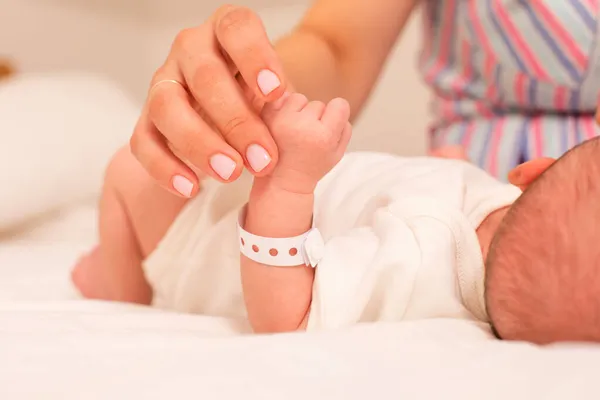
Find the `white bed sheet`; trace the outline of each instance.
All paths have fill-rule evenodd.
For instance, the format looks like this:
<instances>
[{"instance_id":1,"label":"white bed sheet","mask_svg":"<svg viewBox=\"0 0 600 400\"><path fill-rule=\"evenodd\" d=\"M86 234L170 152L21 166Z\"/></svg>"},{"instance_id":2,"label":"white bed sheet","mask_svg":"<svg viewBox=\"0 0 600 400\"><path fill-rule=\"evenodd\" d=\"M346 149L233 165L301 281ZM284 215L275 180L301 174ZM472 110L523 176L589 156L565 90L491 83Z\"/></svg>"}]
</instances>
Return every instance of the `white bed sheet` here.
<instances>
[{"instance_id":1,"label":"white bed sheet","mask_svg":"<svg viewBox=\"0 0 600 400\"><path fill-rule=\"evenodd\" d=\"M204 398L209 399L352 399L377 398L428 399L446 398L469 399L531 399L600 398L597 374L600 370L600 350L597 346L581 345L541 348L525 344L505 343L493 340L485 327L461 321L436 320L396 324L366 325L343 331L269 336L238 335L248 330L243 322L207 317L162 312L154 309L102 302L91 302L80 300L68 281L68 271L78 255L95 240L93 207L83 207L71 211L27 234L0 244L0 399Z\"/></svg>"}]
</instances>

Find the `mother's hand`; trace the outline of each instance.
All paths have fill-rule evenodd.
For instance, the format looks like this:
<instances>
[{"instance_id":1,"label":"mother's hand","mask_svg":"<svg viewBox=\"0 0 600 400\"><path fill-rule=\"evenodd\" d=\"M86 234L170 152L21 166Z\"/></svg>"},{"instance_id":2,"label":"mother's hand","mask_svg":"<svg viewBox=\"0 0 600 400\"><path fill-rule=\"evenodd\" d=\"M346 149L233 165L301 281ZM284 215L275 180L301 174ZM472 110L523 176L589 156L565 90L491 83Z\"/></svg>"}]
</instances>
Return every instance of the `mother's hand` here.
<instances>
[{"instance_id":1,"label":"mother's hand","mask_svg":"<svg viewBox=\"0 0 600 400\"><path fill-rule=\"evenodd\" d=\"M521 190L525 190L544 172L553 165L556 160L553 158L547 157L543 157L524 162L511 170L508 176L509 183L520 188Z\"/></svg>"},{"instance_id":2,"label":"mother's hand","mask_svg":"<svg viewBox=\"0 0 600 400\"><path fill-rule=\"evenodd\" d=\"M132 152L153 178L170 191L185 197L197 194L199 178L195 171L199 171L223 182L229 182L238 178L244 165L257 176L268 174L277 162L277 147L257 112L265 102L274 101L286 91L281 65L258 16L246 7L225 6L220 9L205 23L197 27L184 30L177 35L166 61L155 73L145 106L130 141Z\"/></svg>"}]
</instances>

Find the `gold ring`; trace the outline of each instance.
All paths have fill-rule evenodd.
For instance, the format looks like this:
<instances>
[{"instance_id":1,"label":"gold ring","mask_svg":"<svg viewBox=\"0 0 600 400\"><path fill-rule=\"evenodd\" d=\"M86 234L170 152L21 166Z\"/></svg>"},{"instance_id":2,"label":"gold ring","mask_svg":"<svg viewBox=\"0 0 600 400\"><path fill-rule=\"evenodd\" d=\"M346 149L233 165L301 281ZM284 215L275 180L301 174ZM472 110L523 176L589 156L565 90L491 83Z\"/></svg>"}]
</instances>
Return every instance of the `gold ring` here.
<instances>
[{"instance_id":1,"label":"gold ring","mask_svg":"<svg viewBox=\"0 0 600 400\"><path fill-rule=\"evenodd\" d=\"M149 91L149 95L150 94L160 85L166 83L176 84L180 86L185 89L185 85L182 83L176 80L172 79L163 79L165 80L161 80L152 85L152 86Z\"/></svg>"}]
</instances>

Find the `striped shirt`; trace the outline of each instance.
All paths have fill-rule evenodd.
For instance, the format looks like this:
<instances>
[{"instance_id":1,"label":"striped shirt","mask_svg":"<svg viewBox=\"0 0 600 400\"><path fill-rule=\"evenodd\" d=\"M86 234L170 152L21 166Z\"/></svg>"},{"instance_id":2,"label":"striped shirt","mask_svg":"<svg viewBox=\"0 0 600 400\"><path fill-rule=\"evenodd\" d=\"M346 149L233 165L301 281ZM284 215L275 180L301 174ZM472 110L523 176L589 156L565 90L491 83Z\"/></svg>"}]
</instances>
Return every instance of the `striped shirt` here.
<instances>
[{"instance_id":1,"label":"striped shirt","mask_svg":"<svg viewBox=\"0 0 600 400\"><path fill-rule=\"evenodd\" d=\"M504 178L510 169L522 161L541 156L559 156L572 146L598 134L594 119L600 88L600 33L596 26L600 0L424 0L425 12L425 41L420 60L420 68L427 84L433 88L435 122L431 130L431 146L435 148L450 144L464 145L472 160L494 175Z\"/></svg>"}]
</instances>

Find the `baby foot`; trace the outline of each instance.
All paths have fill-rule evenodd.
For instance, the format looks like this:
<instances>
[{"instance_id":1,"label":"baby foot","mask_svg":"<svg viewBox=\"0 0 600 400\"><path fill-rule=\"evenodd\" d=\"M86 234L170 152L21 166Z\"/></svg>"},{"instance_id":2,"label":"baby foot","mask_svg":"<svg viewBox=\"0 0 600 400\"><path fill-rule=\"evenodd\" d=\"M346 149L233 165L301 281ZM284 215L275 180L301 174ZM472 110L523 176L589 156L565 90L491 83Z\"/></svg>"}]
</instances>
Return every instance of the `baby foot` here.
<instances>
[{"instance_id":1,"label":"baby foot","mask_svg":"<svg viewBox=\"0 0 600 400\"><path fill-rule=\"evenodd\" d=\"M100 247L96 246L93 250L88 253L83 255L78 261L71 273L71 277L72 281L79 291L85 298L103 300L110 300L104 282L104 277L101 259Z\"/></svg>"},{"instance_id":2,"label":"baby foot","mask_svg":"<svg viewBox=\"0 0 600 400\"><path fill-rule=\"evenodd\" d=\"M350 111L348 103L342 99L334 99L327 104L317 101L309 102L305 96L296 93L287 95L276 102L265 106L262 115L278 147L279 155L279 161L269 179L276 181L284 189L295 192L312 193L318 181L334 167L341 160L351 136L351 126L349 122Z\"/></svg>"}]
</instances>

